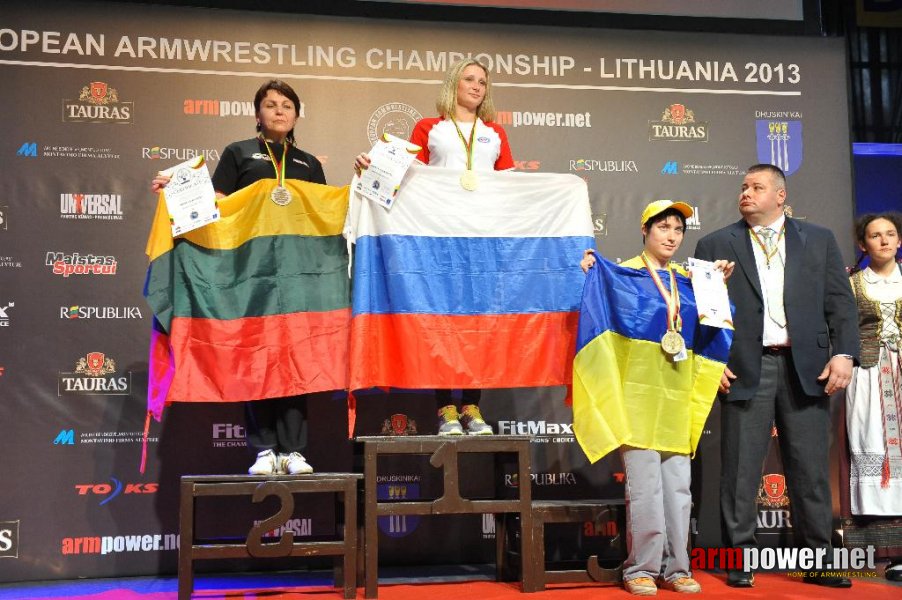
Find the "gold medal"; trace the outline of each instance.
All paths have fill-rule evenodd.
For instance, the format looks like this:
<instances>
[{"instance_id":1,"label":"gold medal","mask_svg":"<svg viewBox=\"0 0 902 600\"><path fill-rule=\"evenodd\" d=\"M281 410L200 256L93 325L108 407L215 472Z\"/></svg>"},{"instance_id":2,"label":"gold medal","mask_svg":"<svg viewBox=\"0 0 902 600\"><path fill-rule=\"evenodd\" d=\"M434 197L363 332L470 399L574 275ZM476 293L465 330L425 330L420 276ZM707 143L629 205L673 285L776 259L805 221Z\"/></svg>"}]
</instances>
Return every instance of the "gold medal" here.
<instances>
[{"instance_id":1,"label":"gold medal","mask_svg":"<svg viewBox=\"0 0 902 600\"><path fill-rule=\"evenodd\" d=\"M473 169L469 169L464 171L460 178L460 183L463 189L470 191L475 191L478 187L478 177Z\"/></svg>"},{"instance_id":2,"label":"gold medal","mask_svg":"<svg viewBox=\"0 0 902 600\"><path fill-rule=\"evenodd\" d=\"M669 355L674 356L682 352L685 348L685 342L680 333L674 330L668 330L662 338L661 343L662 349Z\"/></svg>"},{"instance_id":3,"label":"gold medal","mask_svg":"<svg viewBox=\"0 0 902 600\"><path fill-rule=\"evenodd\" d=\"M277 185L272 191L270 197L274 203L280 206L287 206L292 200L292 194L287 188L281 185Z\"/></svg>"}]
</instances>

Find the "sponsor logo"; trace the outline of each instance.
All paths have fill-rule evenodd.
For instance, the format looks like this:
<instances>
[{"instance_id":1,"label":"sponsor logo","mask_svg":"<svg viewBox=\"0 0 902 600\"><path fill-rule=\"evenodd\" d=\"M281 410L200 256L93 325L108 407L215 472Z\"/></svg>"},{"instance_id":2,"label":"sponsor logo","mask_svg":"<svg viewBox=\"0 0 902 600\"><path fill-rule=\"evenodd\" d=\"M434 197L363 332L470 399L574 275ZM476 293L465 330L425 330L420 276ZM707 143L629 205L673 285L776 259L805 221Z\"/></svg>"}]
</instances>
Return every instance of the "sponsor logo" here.
<instances>
[{"instance_id":1,"label":"sponsor logo","mask_svg":"<svg viewBox=\"0 0 902 600\"><path fill-rule=\"evenodd\" d=\"M239 117L251 117L255 116L255 111L253 101L243 101L216 99L185 99L183 102L183 114L191 116ZM302 101L298 108L299 118L305 118L305 105Z\"/></svg>"},{"instance_id":2,"label":"sponsor logo","mask_svg":"<svg viewBox=\"0 0 902 600\"><path fill-rule=\"evenodd\" d=\"M122 201L120 194L94 194L72 193L60 193L60 216L64 219L95 220L123 220L121 205Z\"/></svg>"},{"instance_id":3,"label":"sponsor logo","mask_svg":"<svg viewBox=\"0 0 902 600\"><path fill-rule=\"evenodd\" d=\"M8 206L4 205L0 205L0 231L6 231L8 227Z\"/></svg>"},{"instance_id":4,"label":"sponsor logo","mask_svg":"<svg viewBox=\"0 0 902 600\"><path fill-rule=\"evenodd\" d=\"M0 366L0 377L2 377L3 376L5 372L5 368L4 366Z\"/></svg>"},{"instance_id":5,"label":"sponsor logo","mask_svg":"<svg viewBox=\"0 0 902 600\"><path fill-rule=\"evenodd\" d=\"M104 555L134 552L178 551L179 545L179 534L136 534L134 535L71 537L61 538L60 551L62 555L99 554Z\"/></svg>"},{"instance_id":6,"label":"sponsor logo","mask_svg":"<svg viewBox=\"0 0 902 600\"><path fill-rule=\"evenodd\" d=\"M62 118L64 122L109 123L131 124L133 120L133 102L120 102L118 91L110 86L105 82L95 81L83 86L77 99L64 99L62 105Z\"/></svg>"},{"instance_id":7,"label":"sponsor logo","mask_svg":"<svg viewBox=\"0 0 902 600\"><path fill-rule=\"evenodd\" d=\"M262 537L271 538L280 538L286 533L290 533L296 536L303 536L308 537L312 535L312 518L292 518L281 525L263 534ZM258 527L263 521L258 520L254 520L254 528Z\"/></svg>"},{"instance_id":8,"label":"sponsor logo","mask_svg":"<svg viewBox=\"0 0 902 600\"><path fill-rule=\"evenodd\" d=\"M18 558L19 534L19 520L12 520L8 521L0 521L0 558L8 557L9 558Z\"/></svg>"},{"instance_id":9,"label":"sponsor logo","mask_svg":"<svg viewBox=\"0 0 902 600\"><path fill-rule=\"evenodd\" d=\"M53 445L75 445L74 436L74 429L62 429L53 440Z\"/></svg>"},{"instance_id":10,"label":"sponsor logo","mask_svg":"<svg viewBox=\"0 0 902 600\"><path fill-rule=\"evenodd\" d=\"M180 148L160 146L154 146L150 147L142 147L141 154L142 158L152 160L181 161L183 162L202 155L206 161L218 161L220 157L218 150L211 148L194 148L184 147Z\"/></svg>"},{"instance_id":11,"label":"sponsor logo","mask_svg":"<svg viewBox=\"0 0 902 600\"><path fill-rule=\"evenodd\" d=\"M115 361L101 352L89 352L86 356L79 358L73 372L60 372L58 378L58 395L130 395L132 386L131 371L117 374Z\"/></svg>"},{"instance_id":12,"label":"sponsor logo","mask_svg":"<svg viewBox=\"0 0 902 600\"><path fill-rule=\"evenodd\" d=\"M607 213L596 213L592 215L593 230L597 238L598 237L605 237L608 231L607 228Z\"/></svg>"},{"instance_id":13,"label":"sponsor logo","mask_svg":"<svg viewBox=\"0 0 902 600\"><path fill-rule=\"evenodd\" d=\"M523 421L501 420L498 424L498 432L502 435L528 435L533 436L533 442L540 442L571 443L575 441L572 423L558 423L543 421Z\"/></svg>"},{"instance_id":14,"label":"sponsor logo","mask_svg":"<svg viewBox=\"0 0 902 600\"><path fill-rule=\"evenodd\" d=\"M787 495L785 476L781 474L766 474L762 476L756 500L759 505L771 508L779 508L789 505L789 499Z\"/></svg>"},{"instance_id":15,"label":"sponsor logo","mask_svg":"<svg viewBox=\"0 0 902 600\"><path fill-rule=\"evenodd\" d=\"M8 314L9 309L15 307L15 302L9 302L4 306L0 306L0 327L9 327L10 321Z\"/></svg>"},{"instance_id":16,"label":"sponsor logo","mask_svg":"<svg viewBox=\"0 0 902 600\"><path fill-rule=\"evenodd\" d=\"M833 548L832 552L826 548L793 547L789 548L693 548L691 552L691 567L696 570L705 569L742 570L746 572L775 570L783 572L801 570L803 573L787 573L791 576L800 576L804 574L816 577L837 576L833 570L873 571L876 567L875 562L876 547L869 545L865 548ZM855 576L855 573L842 573L843 576ZM866 577L871 574L857 573Z\"/></svg>"},{"instance_id":17,"label":"sponsor logo","mask_svg":"<svg viewBox=\"0 0 902 600\"><path fill-rule=\"evenodd\" d=\"M686 219L686 230L697 230L701 229L700 215L700 211L698 206L693 206L693 215Z\"/></svg>"},{"instance_id":18,"label":"sponsor logo","mask_svg":"<svg viewBox=\"0 0 902 600\"><path fill-rule=\"evenodd\" d=\"M396 501L415 500L420 498L420 475L384 475L377 477L377 500L382 501ZM390 537L396 538L405 537L414 531L419 525L420 517L415 515L391 515L377 518L378 526L381 532Z\"/></svg>"},{"instance_id":19,"label":"sponsor logo","mask_svg":"<svg viewBox=\"0 0 902 600\"><path fill-rule=\"evenodd\" d=\"M691 175L722 175L735 176L741 174L742 172L738 164L710 163L684 163L681 169L682 174Z\"/></svg>"},{"instance_id":20,"label":"sponsor logo","mask_svg":"<svg viewBox=\"0 0 902 600\"><path fill-rule=\"evenodd\" d=\"M665 108L659 121L649 121L648 135L650 141L682 141L707 142L709 128L707 122L696 121L694 112L688 109L682 104L675 103Z\"/></svg>"},{"instance_id":21,"label":"sponsor logo","mask_svg":"<svg viewBox=\"0 0 902 600\"><path fill-rule=\"evenodd\" d=\"M21 268L22 266L21 261L11 256L6 256L0 255L0 268Z\"/></svg>"},{"instance_id":22,"label":"sponsor logo","mask_svg":"<svg viewBox=\"0 0 902 600\"><path fill-rule=\"evenodd\" d=\"M590 521L583 522L583 537L603 537L616 538L620 535L620 530L613 514L604 513L608 520Z\"/></svg>"},{"instance_id":23,"label":"sponsor logo","mask_svg":"<svg viewBox=\"0 0 902 600\"><path fill-rule=\"evenodd\" d=\"M422 119L422 115L414 108L406 103L392 102L380 106L370 116L367 126L367 136L371 145L381 138L385 132L402 139L409 139L416 122Z\"/></svg>"},{"instance_id":24,"label":"sponsor logo","mask_svg":"<svg viewBox=\"0 0 902 600\"><path fill-rule=\"evenodd\" d=\"M144 439L143 436L143 431L100 431L96 432L80 432L77 443L82 444L106 444L133 443L142 444ZM147 442L158 442L158 437L148 436Z\"/></svg>"},{"instance_id":25,"label":"sponsor logo","mask_svg":"<svg viewBox=\"0 0 902 600\"><path fill-rule=\"evenodd\" d=\"M495 514L483 513L481 516L481 523L482 539L495 539L496 530L495 523Z\"/></svg>"},{"instance_id":26,"label":"sponsor logo","mask_svg":"<svg viewBox=\"0 0 902 600\"><path fill-rule=\"evenodd\" d=\"M576 128L591 128L591 112L585 112L570 113L554 112L513 111L497 111L495 121L501 125L509 125L515 127L553 127Z\"/></svg>"},{"instance_id":27,"label":"sponsor logo","mask_svg":"<svg viewBox=\"0 0 902 600\"><path fill-rule=\"evenodd\" d=\"M139 319L143 318L139 306L88 306L72 305L72 306L60 306L60 319L72 320L77 319Z\"/></svg>"},{"instance_id":28,"label":"sponsor logo","mask_svg":"<svg viewBox=\"0 0 902 600\"><path fill-rule=\"evenodd\" d=\"M217 448L232 447L247 447L245 428L241 425L229 423L214 423L212 426L212 446Z\"/></svg>"},{"instance_id":29,"label":"sponsor logo","mask_svg":"<svg viewBox=\"0 0 902 600\"><path fill-rule=\"evenodd\" d=\"M534 486L570 486L577 485L577 479L574 473L570 472L558 472L554 473L534 473L530 474L530 480ZM519 487L519 479L518 474L504 474L504 486L511 488L515 488Z\"/></svg>"},{"instance_id":30,"label":"sponsor logo","mask_svg":"<svg viewBox=\"0 0 902 600\"><path fill-rule=\"evenodd\" d=\"M77 253L67 254L63 252L47 251L44 264L51 267L53 275L61 275L66 278L72 275L115 275L118 263L115 257L89 254L83 255Z\"/></svg>"},{"instance_id":31,"label":"sponsor logo","mask_svg":"<svg viewBox=\"0 0 902 600\"><path fill-rule=\"evenodd\" d=\"M515 170L520 171L538 171L540 168L541 162L537 160L526 160L522 161L516 160L514 162L515 166Z\"/></svg>"},{"instance_id":32,"label":"sponsor logo","mask_svg":"<svg viewBox=\"0 0 902 600\"><path fill-rule=\"evenodd\" d=\"M679 175L680 171L678 163L675 161L666 161L661 170L661 174L666 175Z\"/></svg>"},{"instance_id":33,"label":"sponsor logo","mask_svg":"<svg viewBox=\"0 0 902 600\"><path fill-rule=\"evenodd\" d=\"M636 160L607 160L585 159L572 159L568 162L570 171L616 172L617 173L640 173Z\"/></svg>"},{"instance_id":34,"label":"sponsor logo","mask_svg":"<svg viewBox=\"0 0 902 600\"><path fill-rule=\"evenodd\" d=\"M759 119L756 123L757 154L759 162L776 165L788 176L798 170L801 166L803 157L802 124L801 120L781 120Z\"/></svg>"},{"instance_id":35,"label":"sponsor logo","mask_svg":"<svg viewBox=\"0 0 902 600\"><path fill-rule=\"evenodd\" d=\"M42 147L41 156L47 158L64 158L68 159L77 158L102 159L120 159L120 154L113 152L111 148L75 145L46 145Z\"/></svg>"},{"instance_id":36,"label":"sponsor logo","mask_svg":"<svg viewBox=\"0 0 902 600\"><path fill-rule=\"evenodd\" d=\"M17 156L30 157L37 157L37 142L24 142L19 148L16 153Z\"/></svg>"},{"instance_id":37,"label":"sponsor logo","mask_svg":"<svg viewBox=\"0 0 902 600\"><path fill-rule=\"evenodd\" d=\"M110 502L121 495L128 494L155 494L158 490L158 483L125 483L114 477L110 477L110 483L97 483L75 484L74 488L79 496L95 496L101 498L99 505L102 506Z\"/></svg>"},{"instance_id":38,"label":"sponsor logo","mask_svg":"<svg viewBox=\"0 0 902 600\"><path fill-rule=\"evenodd\" d=\"M408 435L417 435L417 429L415 420L409 418L406 414L392 414L389 418L384 420L382 428L381 435L391 435L395 436Z\"/></svg>"}]
</instances>

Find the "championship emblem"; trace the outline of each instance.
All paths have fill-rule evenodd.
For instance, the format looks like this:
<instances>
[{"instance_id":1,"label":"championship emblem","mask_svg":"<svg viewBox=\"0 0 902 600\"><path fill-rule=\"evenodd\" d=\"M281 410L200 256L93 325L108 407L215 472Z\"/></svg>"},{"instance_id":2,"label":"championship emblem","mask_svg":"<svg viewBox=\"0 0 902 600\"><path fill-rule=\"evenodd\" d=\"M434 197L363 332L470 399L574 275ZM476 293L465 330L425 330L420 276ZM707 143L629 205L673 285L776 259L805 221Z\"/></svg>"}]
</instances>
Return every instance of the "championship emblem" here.
<instances>
[{"instance_id":1,"label":"championship emblem","mask_svg":"<svg viewBox=\"0 0 902 600\"><path fill-rule=\"evenodd\" d=\"M761 487L760 485L757 500L758 504L773 508L783 507L789 505L789 499L786 494L786 486L784 474L767 474L762 476Z\"/></svg>"},{"instance_id":2,"label":"championship emblem","mask_svg":"<svg viewBox=\"0 0 902 600\"><path fill-rule=\"evenodd\" d=\"M404 414L394 414L384 421L381 433L383 435L397 436L408 435L416 435L417 432L415 420L409 418Z\"/></svg>"},{"instance_id":3,"label":"championship emblem","mask_svg":"<svg viewBox=\"0 0 902 600\"><path fill-rule=\"evenodd\" d=\"M788 176L798 170L802 163L803 154L802 133L802 121L788 121L756 120L757 153L759 162L777 166Z\"/></svg>"}]
</instances>

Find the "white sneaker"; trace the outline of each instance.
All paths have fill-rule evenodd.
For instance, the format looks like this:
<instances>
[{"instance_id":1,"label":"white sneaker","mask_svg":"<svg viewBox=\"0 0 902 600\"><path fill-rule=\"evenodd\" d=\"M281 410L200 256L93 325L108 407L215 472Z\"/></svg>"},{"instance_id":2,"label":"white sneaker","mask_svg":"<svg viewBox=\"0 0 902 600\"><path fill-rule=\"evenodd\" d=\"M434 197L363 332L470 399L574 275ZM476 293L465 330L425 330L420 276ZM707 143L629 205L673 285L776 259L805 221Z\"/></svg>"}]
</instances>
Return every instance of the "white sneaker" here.
<instances>
[{"instance_id":1,"label":"white sneaker","mask_svg":"<svg viewBox=\"0 0 902 600\"><path fill-rule=\"evenodd\" d=\"M299 452L293 452L289 454L279 454L279 463L283 473L292 475L313 473L313 468Z\"/></svg>"},{"instance_id":2,"label":"white sneaker","mask_svg":"<svg viewBox=\"0 0 902 600\"><path fill-rule=\"evenodd\" d=\"M258 453L255 463L247 470L250 475L271 475L279 473L276 454L271 450L265 450Z\"/></svg>"}]
</instances>

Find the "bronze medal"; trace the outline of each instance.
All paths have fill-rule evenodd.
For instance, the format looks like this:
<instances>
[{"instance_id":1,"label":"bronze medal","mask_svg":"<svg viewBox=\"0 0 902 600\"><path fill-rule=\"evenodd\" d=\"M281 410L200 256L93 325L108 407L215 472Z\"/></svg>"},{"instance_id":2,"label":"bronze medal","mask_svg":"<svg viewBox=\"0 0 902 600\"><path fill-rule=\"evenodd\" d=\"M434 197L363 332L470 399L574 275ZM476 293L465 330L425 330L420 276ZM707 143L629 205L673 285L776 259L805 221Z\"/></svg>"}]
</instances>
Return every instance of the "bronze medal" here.
<instances>
[{"instance_id":1,"label":"bronze medal","mask_svg":"<svg viewBox=\"0 0 902 600\"><path fill-rule=\"evenodd\" d=\"M662 338L661 343L662 349L669 355L674 356L682 352L685 348L685 341L681 334L674 330L668 330Z\"/></svg>"}]
</instances>

